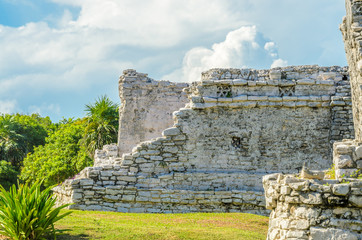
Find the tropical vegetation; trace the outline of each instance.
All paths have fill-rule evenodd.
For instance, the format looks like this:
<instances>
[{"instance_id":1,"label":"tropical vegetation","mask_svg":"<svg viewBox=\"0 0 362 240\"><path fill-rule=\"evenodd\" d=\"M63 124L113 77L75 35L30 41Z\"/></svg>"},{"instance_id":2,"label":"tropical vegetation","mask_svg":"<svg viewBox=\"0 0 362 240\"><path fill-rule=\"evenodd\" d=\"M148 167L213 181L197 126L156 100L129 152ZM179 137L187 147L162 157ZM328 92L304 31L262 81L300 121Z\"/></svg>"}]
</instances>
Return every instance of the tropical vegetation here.
<instances>
[{"instance_id":1,"label":"tropical vegetation","mask_svg":"<svg viewBox=\"0 0 362 240\"><path fill-rule=\"evenodd\" d=\"M101 96L92 103L85 105L85 109L86 117L79 119L64 119L57 123L53 123L49 117L43 117L38 114L24 115L26 114L0 114L0 183L5 189L9 189L12 184L16 184L17 180L29 182L34 182L40 179L43 179L42 183L44 187L58 184L68 178L73 176L85 167L93 164L92 158L96 149L100 149L106 144L117 142L118 118L118 105L114 103L106 96Z\"/></svg>"},{"instance_id":2,"label":"tropical vegetation","mask_svg":"<svg viewBox=\"0 0 362 240\"><path fill-rule=\"evenodd\" d=\"M92 159L86 154L85 147L80 142L83 138L86 121L81 119L75 120L70 119L65 121L59 126L57 130L50 134L45 141L45 145L41 145L35 148L33 153L28 154L23 163L23 167L20 175L20 179L27 182L34 182L39 179L44 179L43 183L45 187L61 183L66 179L73 176L84 168L88 166L92 165Z\"/></svg>"},{"instance_id":3,"label":"tropical vegetation","mask_svg":"<svg viewBox=\"0 0 362 240\"><path fill-rule=\"evenodd\" d=\"M54 223L70 214L70 211L60 214L60 210L70 205L65 205L56 208L55 205L56 198L53 197L51 193L51 187L46 188L45 190L41 191L41 181L37 181L30 186L29 184L19 184L17 189L16 185L12 185L9 191L7 191L0 185L0 234L15 240L28 240L43 239L48 234L52 232L55 240L55 232Z\"/></svg>"},{"instance_id":4,"label":"tropical vegetation","mask_svg":"<svg viewBox=\"0 0 362 240\"><path fill-rule=\"evenodd\" d=\"M16 177L19 173L23 163L23 161L27 154L33 152L35 146L41 145L45 144L45 139L56 127L56 125L52 123L49 117L42 117L38 114L25 115L21 114L4 114L0 116L0 184L6 188L9 188L12 184L16 183Z\"/></svg>"},{"instance_id":5,"label":"tropical vegetation","mask_svg":"<svg viewBox=\"0 0 362 240\"><path fill-rule=\"evenodd\" d=\"M85 110L87 114L86 118L87 122L85 130L84 137L82 143L86 148L89 155L93 156L96 149L101 149L104 145L112 143L117 142L118 122L118 105L112 102L106 95L100 97L96 100L94 104L87 104Z\"/></svg>"}]
</instances>

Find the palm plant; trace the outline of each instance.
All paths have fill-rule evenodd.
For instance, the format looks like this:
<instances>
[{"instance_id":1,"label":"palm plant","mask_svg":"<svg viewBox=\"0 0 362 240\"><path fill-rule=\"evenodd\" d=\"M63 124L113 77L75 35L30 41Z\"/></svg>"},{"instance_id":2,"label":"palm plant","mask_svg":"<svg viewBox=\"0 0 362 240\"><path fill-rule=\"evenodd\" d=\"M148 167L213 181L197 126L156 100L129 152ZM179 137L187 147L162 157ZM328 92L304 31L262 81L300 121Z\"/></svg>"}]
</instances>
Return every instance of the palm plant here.
<instances>
[{"instance_id":1,"label":"palm plant","mask_svg":"<svg viewBox=\"0 0 362 240\"><path fill-rule=\"evenodd\" d=\"M98 98L94 104L88 104L85 106L85 110L87 113L87 125L85 129L85 133L82 141L86 148L89 155L92 157L96 149L101 149L104 145L116 142L117 141L118 123L118 105L114 103L105 95Z\"/></svg>"},{"instance_id":2,"label":"palm plant","mask_svg":"<svg viewBox=\"0 0 362 240\"><path fill-rule=\"evenodd\" d=\"M14 184L8 192L0 185L0 234L15 240L27 240L44 239L45 235L52 231L55 239L55 232L54 223L57 221L70 214L70 212L60 215L59 216L60 210L70 205L65 205L55 208L54 209L56 198L52 196L51 189L53 186L41 191L42 181L38 181L30 186L27 184L19 184L18 190Z\"/></svg>"},{"instance_id":3,"label":"palm plant","mask_svg":"<svg viewBox=\"0 0 362 240\"><path fill-rule=\"evenodd\" d=\"M26 138L22 135L18 133L21 127L16 121L15 123L13 116L9 115L1 116L0 127L0 158L7 161L12 163L12 165L18 167L21 161L27 153Z\"/></svg>"}]
</instances>

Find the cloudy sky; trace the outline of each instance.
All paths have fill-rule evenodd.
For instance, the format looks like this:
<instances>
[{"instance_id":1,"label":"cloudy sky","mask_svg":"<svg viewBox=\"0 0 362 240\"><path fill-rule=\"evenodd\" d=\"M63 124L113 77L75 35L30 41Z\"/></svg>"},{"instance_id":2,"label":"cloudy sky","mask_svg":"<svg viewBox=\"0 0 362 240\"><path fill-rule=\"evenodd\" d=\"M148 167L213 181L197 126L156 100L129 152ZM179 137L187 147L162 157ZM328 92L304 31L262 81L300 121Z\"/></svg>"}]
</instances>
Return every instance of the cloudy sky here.
<instances>
[{"instance_id":1,"label":"cloudy sky","mask_svg":"<svg viewBox=\"0 0 362 240\"><path fill-rule=\"evenodd\" d=\"M5 113L21 112L26 114L36 112L44 116L50 116L54 122L64 117L84 117L84 105L93 102L99 96L106 94L115 102L119 102L117 89L118 79L124 69L133 68L140 72L148 73L151 78L175 81L197 81L202 71L214 67L254 68L258 69L291 65L317 64L321 66L346 65L343 43L338 27L345 13L344 0L150 0L0 0L0 112Z\"/></svg>"}]
</instances>

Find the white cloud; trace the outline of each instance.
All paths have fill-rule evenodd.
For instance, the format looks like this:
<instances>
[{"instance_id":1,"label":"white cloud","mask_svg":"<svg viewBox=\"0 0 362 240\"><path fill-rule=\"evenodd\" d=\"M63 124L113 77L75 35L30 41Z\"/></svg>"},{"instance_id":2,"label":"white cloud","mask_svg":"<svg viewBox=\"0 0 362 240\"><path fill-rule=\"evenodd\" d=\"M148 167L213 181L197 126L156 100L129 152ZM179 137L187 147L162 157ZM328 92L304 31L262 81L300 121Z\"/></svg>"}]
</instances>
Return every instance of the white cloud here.
<instances>
[{"instance_id":1,"label":"white cloud","mask_svg":"<svg viewBox=\"0 0 362 240\"><path fill-rule=\"evenodd\" d=\"M288 62L284 60L279 58L279 59L274 60L271 66L271 68L282 67L284 67L288 65Z\"/></svg>"},{"instance_id":2,"label":"white cloud","mask_svg":"<svg viewBox=\"0 0 362 240\"><path fill-rule=\"evenodd\" d=\"M16 106L17 104L16 100L0 100L0 114L7 113L9 113L10 114L15 112L16 110Z\"/></svg>"},{"instance_id":3,"label":"white cloud","mask_svg":"<svg viewBox=\"0 0 362 240\"><path fill-rule=\"evenodd\" d=\"M306 0L298 3L288 0L281 0L276 5L274 1L261 0L93 0L44 0L59 4L64 11L63 17L57 18L58 22L54 24L54 20L58 14L45 17L43 22L31 22L19 27L8 27L0 25L0 95L2 100L17 98L16 109L29 110L29 106L42 106L45 97L56 95L58 100L45 101L54 103L61 98L74 98L72 102L92 100L105 89L116 92L118 75L126 68L134 68L155 78L172 72L164 77L171 80L198 80L201 71L214 67L238 67L265 68L286 65L285 57L292 64L316 64L318 51L323 38L330 41L323 54L323 59L328 59L332 64L336 64L329 56L334 53L339 62L344 57L343 45L339 51L342 55L335 53L335 37L320 30L333 29L341 40L338 25L330 20L337 18L330 14L330 7L335 12L341 7L344 15L343 3L339 0ZM28 0L16 0L17 4L30 4L29 8L37 7L40 3ZM60 105L62 112L74 105L63 101ZM80 9L79 15L76 15L74 9ZM312 17L306 17L305 12L309 12ZM79 100L79 95L88 96ZM294 60L303 58L303 62ZM237 28L248 25L241 30ZM249 26L256 25L258 29ZM271 39L266 39L263 34Z\"/></svg>"},{"instance_id":4,"label":"white cloud","mask_svg":"<svg viewBox=\"0 0 362 240\"><path fill-rule=\"evenodd\" d=\"M287 64L287 62L281 59L278 59L276 44L268 40L259 32L257 30L256 26L244 26L236 30L229 32L226 37L225 41L213 45L211 49L203 48L202 47L194 48L187 52L184 58L182 69L177 70L171 74L164 77L164 78L178 81L185 81L190 82L200 80L201 72L213 68L267 68L271 65L278 65Z\"/></svg>"},{"instance_id":5,"label":"white cloud","mask_svg":"<svg viewBox=\"0 0 362 240\"><path fill-rule=\"evenodd\" d=\"M70 21L69 25L75 28L85 28L92 31L107 30L99 32L107 35L110 33L116 37L118 43L140 46L155 46L159 47L172 46L192 36L198 35L207 32L214 32L220 30L235 28L247 22L241 20L237 13L232 10L233 6L232 1L216 0L200 0L196 1L190 0L121 0L79 0L75 1L63 0L53 0L54 2L81 7L81 11L79 17L74 21Z\"/></svg>"}]
</instances>

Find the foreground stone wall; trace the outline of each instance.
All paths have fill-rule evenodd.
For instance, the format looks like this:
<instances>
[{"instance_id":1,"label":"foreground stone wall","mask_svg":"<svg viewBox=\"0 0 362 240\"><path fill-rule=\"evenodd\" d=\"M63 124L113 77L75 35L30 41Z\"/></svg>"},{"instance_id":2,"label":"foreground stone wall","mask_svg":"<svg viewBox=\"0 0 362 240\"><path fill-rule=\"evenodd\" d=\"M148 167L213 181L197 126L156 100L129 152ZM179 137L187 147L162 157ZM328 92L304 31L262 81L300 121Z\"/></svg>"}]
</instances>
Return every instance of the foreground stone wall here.
<instances>
[{"instance_id":1,"label":"foreground stone wall","mask_svg":"<svg viewBox=\"0 0 362 240\"><path fill-rule=\"evenodd\" d=\"M263 175L279 171L290 173L296 172L306 160L312 168L328 168L332 162L331 141L353 135L353 127L347 126L351 121L351 109L348 91L346 68L330 67L303 66L268 70L213 69L204 73L201 81L194 83L185 90L190 100L189 104L173 114L174 126L163 131L162 136L139 144L131 152L119 157L114 155L114 145L96 153L98 158L96 166L84 169L75 179L68 180L62 185L54 189L60 203L70 202L75 204L70 207L77 209L135 212L229 212L233 211L266 214L262 180ZM136 77L142 74L131 73Z\"/></svg>"},{"instance_id":2,"label":"foreground stone wall","mask_svg":"<svg viewBox=\"0 0 362 240\"><path fill-rule=\"evenodd\" d=\"M345 45L345 49L348 62L349 66L352 90L353 104L354 125L356 134L356 140L362 143L362 134L361 130L362 126L362 107L361 103L362 65L362 1L356 0L346 0L346 16L343 20L343 22L340 27Z\"/></svg>"},{"instance_id":3,"label":"foreground stone wall","mask_svg":"<svg viewBox=\"0 0 362 240\"><path fill-rule=\"evenodd\" d=\"M334 143L333 154L333 167L325 176L335 178L337 180L310 180L290 175L277 174L264 176L263 181L266 199L266 207L271 210L268 234L267 240L284 239L342 239L355 240L362 239L362 180L361 167L362 156L361 87L362 60L361 56L362 36L362 0L346 0L347 15L343 20L341 27L348 61L351 80L355 136L354 140L345 139ZM309 171L304 168L300 177L323 179L324 172Z\"/></svg>"},{"instance_id":4,"label":"foreground stone wall","mask_svg":"<svg viewBox=\"0 0 362 240\"><path fill-rule=\"evenodd\" d=\"M121 101L118 139L119 155L130 152L138 143L157 137L160 137L163 130L173 125L172 113L184 106L188 102L187 95L181 90L189 85L185 83L175 83L167 81L156 81L148 77L147 74L138 73L134 70L129 69L124 71L123 75L119 78L119 94Z\"/></svg>"},{"instance_id":5,"label":"foreground stone wall","mask_svg":"<svg viewBox=\"0 0 362 240\"><path fill-rule=\"evenodd\" d=\"M339 183L338 180L315 180L301 179L294 176L279 174L274 174L263 177L263 181L266 199L266 208L272 210L270 217L268 235L267 240L284 239L303 239L326 240L326 239L357 240L362 239L362 181L357 180L347 183Z\"/></svg>"}]
</instances>

